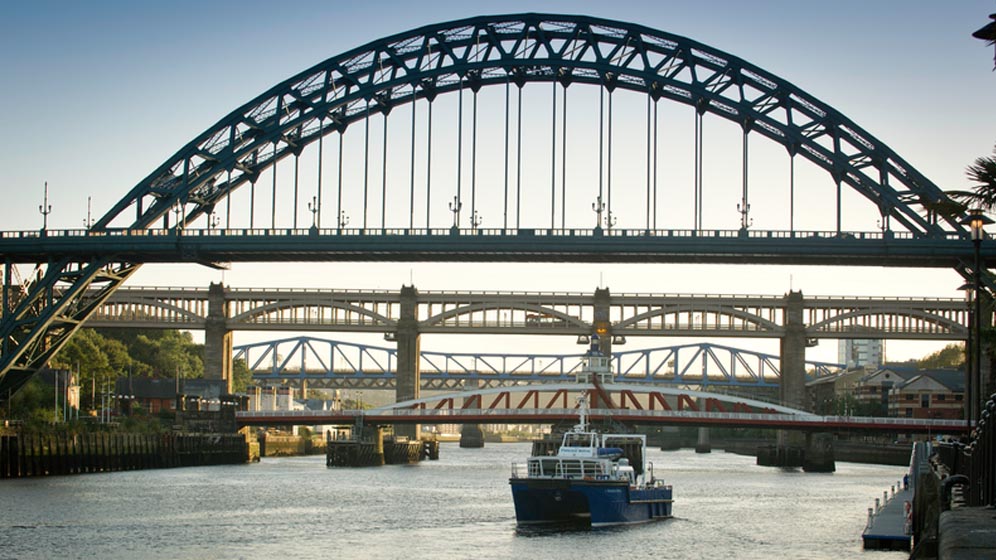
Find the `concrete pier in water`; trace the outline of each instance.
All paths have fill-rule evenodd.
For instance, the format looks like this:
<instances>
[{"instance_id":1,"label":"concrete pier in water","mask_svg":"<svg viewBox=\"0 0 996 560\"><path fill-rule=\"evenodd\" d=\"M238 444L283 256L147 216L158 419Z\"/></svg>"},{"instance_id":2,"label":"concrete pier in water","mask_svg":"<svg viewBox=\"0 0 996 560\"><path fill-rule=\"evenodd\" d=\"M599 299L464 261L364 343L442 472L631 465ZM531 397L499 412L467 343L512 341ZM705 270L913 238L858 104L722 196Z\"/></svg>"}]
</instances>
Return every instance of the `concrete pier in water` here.
<instances>
[{"instance_id":1,"label":"concrete pier in water","mask_svg":"<svg viewBox=\"0 0 996 560\"><path fill-rule=\"evenodd\" d=\"M381 466L387 464L409 464L424 460L439 460L439 442L435 440L419 440L409 439L405 436L384 436L382 428L364 428L359 436L347 439L326 439L326 467L350 467Z\"/></svg>"}]
</instances>

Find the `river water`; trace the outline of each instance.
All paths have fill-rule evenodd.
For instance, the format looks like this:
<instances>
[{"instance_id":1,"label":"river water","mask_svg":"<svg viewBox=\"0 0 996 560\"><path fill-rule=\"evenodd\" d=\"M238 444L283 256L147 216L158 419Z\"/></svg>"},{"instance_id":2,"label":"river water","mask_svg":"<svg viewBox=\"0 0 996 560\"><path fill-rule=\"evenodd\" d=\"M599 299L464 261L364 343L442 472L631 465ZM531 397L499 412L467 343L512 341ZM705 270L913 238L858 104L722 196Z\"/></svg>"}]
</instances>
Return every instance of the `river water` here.
<instances>
[{"instance_id":1,"label":"river water","mask_svg":"<svg viewBox=\"0 0 996 560\"><path fill-rule=\"evenodd\" d=\"M512 461L524 461L530 444L489 444L484 449L464 450L453 444L442 444L441 459L416 465L358 469L326 469L323 457L264 458L259 464L141 471L0 481L0 558L175 559L239 558L418 559L478 558L513 559L652 558L681 559L830 559L863 557L879 560L906 558L905 552L862 552L860 535L873 499L901 479L905 468L838 462L836 474L810 474L754 465L755 458L724 453L696 454L690 450L648 452L657 474L675 487L674 518L645 525L589 531L518 532L507 481Z\"/></svg>"}]
</instances>

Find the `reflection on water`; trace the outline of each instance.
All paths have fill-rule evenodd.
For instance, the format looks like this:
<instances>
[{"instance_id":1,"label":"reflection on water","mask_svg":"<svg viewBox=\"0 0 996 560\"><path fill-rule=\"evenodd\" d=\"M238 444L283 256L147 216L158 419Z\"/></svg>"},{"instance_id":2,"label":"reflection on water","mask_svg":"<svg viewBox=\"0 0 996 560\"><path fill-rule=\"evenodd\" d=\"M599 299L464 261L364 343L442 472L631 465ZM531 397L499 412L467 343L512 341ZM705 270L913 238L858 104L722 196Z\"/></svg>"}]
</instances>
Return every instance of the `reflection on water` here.
<instances>
[{"instance_id":1,"label":"reflection on water","mask_svg":"<svg viewBox=\"0 0 996 560\"><path fill-rule=\"evenodd\" d=\"M867 507L902 476L904 468L840 463L835 474L812 474L754 466L754 459L720 452L698 455L689 450L649 453L658 477L675 487L674 518L634 526L591 529L517 528L508 483L509 465L529 454L529 444L489 444L485 449L461 449L455 444L443 444L440 460L417 465L359 469L326 469L323 457L273 458L256 464L0 481L0 558L362 558L560 558L574 560L603 557L730 558L758 559L781 558L837 559L861 555L861 538ZM902 552L875 552L875 560L906 558Z\"/></svg>"}]
</instances>

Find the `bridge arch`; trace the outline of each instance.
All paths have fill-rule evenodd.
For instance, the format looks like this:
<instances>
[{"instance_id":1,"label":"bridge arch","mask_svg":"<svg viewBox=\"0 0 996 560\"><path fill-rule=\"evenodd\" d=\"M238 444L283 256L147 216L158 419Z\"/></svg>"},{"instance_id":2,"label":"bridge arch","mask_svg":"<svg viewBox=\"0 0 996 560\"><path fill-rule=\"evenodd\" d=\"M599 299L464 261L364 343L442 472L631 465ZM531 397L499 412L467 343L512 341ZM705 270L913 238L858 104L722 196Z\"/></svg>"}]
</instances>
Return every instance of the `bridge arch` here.
<instances>
[{"instance_id":1,"label":"bridge arch","mask_svg":"<svg viewBox=\"0 0 996 560\"><path fill-rule=\"evenodd\" d=\"M485 86L546 82L594 84L611 92L617 88L645 93L654 101L664 98L693 107L699 116L709 113L741 125L745 138L753 131L784 146L792 157L800 155L828 173L838 186L845 184L877 206L887 227L892 219L917 236L938 236L947 229L964 232L956 216L934 214L930 209L948 199L941 190L887 146L838 111L786 81L735 56L689 39L636 24L583 16L520 14L478 17L423 27L378 40L331 58L281 82L220 120L177 152L144 179L97 222L93 229L147 228L179 205L183 210L182 225L208 213L237 187L256 180L263 170L292 155L299 155L305 146L367 117L371 112L387 114L399 105L466 89L475 92Z\"/></svg>"},{"instance_id":2,"label":"bridge arch","mask_svg":"<svg viewBox=\"0 0 996 560\"><path fill-rule=\"evenodd\" d=\"M591 331L591 325L582 319L568 314L556 309L534 304L526 304L504 305L489 303L474 303L447 310L420 321L420 327L430 329L435 325L440 325L451 319L466 315L472 315L476 312L489 311L519 311L547 316L562 322L561 326L567 326L576 327L583 332Z\"/></svg>"},{"instance_id":3,"label":"bridge arch","mask_svg":"<svg viewBox=\"0 0 996 560\"><path fill-rule=\"evenodd\" d=\"M672 315L678 315L683 313L712 314L719 316L724 316L736 320L742 321L744 325L752 325L759 331L771 332L774 336L781 333L784 329L775 322L752 313L731 306L711 305L676 305L660 309L655 309L630 317L612 326L617 331L637 325L641 322L657 317L665 318ZM676 319L675 324L679 323Z\"/></svg>"},{"instance_id":4,"label":"bridge arch","mask_svg":"<svg viewBox=\"0 0 996 560\"><path fill-rule=\"evenodd\" d=\"M892 311L884 314L882 310L870 309L864 309L838 314L819 322L810 325L807 329L807 333L811 335L826 334L833 336L839 335L842 331L853 330L848 328L848 323L865 318L873 319L878 317L901 318L906 317L923 324L931 325L957 339L964 339L967 334L965 327L957 321L921 310L914 310L902 312ZM874 334L874 327L861 325L862 333L867 336ZM846 328L839 330L834 330L835 325L842 325Z\"/></svg>"},{"instance_id":5,"label":"bridge arch","mask_svg":"<svg viewBox=\"0 0 996 560\"><path fill-rule=\"evenodd\" d=\"M268 315L284 310L295 309L307 310L319 308L333 310L341 310L362 318L369 318L371 326L381 328L385 330L390 330L396 327L396 321L384 315L358 305L342 302L324 303L320 305L289 301L274 301L232 316L229 321L236 324L249 324Z\"/></svg>"},{"instance_id":6,"label":"bridge arch","mask_svg":"<svg viewBox=\"0 0 996 560\"><path fill-rule=\"evenodd\" d=\"M103 315L112 315L117 319L130 317L136 320L143 319L154 319L159 318L163 315L168 316L171 322L186 322L196 324L201 324L207 319L206 315L201 315L188 309L181 305L153 298L135 298L105 303L101 310L94 314L92 318L97 320ZM153 310L162 310L165 314L157 314Z\"/></svg>"}]
</instances>

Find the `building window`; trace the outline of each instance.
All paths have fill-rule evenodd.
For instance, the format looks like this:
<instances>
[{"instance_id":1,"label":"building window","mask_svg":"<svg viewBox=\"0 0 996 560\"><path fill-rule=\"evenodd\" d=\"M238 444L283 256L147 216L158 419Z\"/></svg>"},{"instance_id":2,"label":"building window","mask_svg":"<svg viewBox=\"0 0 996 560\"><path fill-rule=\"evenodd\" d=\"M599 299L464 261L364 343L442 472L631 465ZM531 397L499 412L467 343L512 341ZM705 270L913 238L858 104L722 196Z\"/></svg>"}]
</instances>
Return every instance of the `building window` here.
<instances>
[{"instance_id":1,"label":"building window","mask_svg":"<svg viewBox=\"0 0 996 560\"><path fill-rule=\"evenodd\" d=\"M907 408L906 407L905 412L906 417L911 418L913 415L913 409L911 408Z\"/></svg>"},{"instance_id":2,"label":"building window","mask_svg":"<svg viewBox=\"0 0 996 560\"><path fill-rule=\"evenodd\" d=\"M944 402L946 399L946 395L942 394L937 394L939 395L935 395L935 400L938 402Z\"/></svg>"},{"instance_id":3,"label":"building window","mask_svg":"<svg viewBox=\"0 0 996 560\"><path fill-rule=\"evenodd\" d=\"M961 394L956 394L955 397L955 401L963 401L963 395Z\"/></svg>"},{"instance_id":4,"label":"building window","mask_svg":"<svg viewBox=\"0 0 996 560\"><path fill-rule=\"evenodd\" d=\"M921 408L930 408L930 395L928 394L923 394L922 396L921 394L920 404Z\"/></svg>"}]
</instances>

